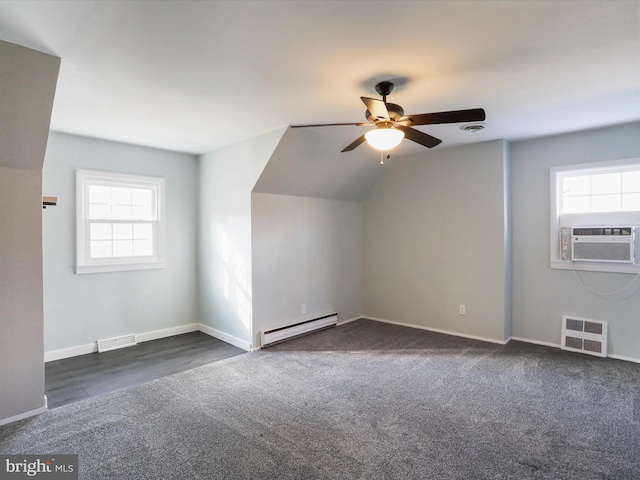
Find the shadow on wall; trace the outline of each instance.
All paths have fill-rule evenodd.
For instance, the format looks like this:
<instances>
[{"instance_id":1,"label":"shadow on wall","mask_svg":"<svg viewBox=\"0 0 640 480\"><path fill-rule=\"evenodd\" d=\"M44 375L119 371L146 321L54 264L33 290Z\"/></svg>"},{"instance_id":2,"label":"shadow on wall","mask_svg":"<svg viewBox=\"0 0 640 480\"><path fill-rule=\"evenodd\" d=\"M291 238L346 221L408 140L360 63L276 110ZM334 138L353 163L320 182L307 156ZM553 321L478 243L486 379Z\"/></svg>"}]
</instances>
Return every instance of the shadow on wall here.
<instances>
[{"instance_id":1,"label":"shadow on wall","mask_svg":"<svg viewBox=\"0 0 640 480\"><path fill-rule=\"evenodd\" d=\"M217 225L215 237L217 247L216 251L220 268L218 269L220 273L218 277L219 288L225 299L229 310L234 318L238 319L246 332L250 335L252 330L252 308L251 275L248 261L233 245L229 240L229 236L221 225Z\"/></svg>"}]
</instances>

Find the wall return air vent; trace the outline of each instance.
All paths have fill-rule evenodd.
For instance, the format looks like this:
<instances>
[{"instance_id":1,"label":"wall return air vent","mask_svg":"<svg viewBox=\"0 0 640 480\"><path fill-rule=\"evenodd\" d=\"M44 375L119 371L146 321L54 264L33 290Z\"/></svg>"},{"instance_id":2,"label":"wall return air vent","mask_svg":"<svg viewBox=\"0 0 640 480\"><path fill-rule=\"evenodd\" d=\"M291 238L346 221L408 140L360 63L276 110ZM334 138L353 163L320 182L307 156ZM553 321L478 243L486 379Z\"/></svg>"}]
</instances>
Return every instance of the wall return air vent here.
<instances>
[{"instance_id":1,"label":"wall return air vent","mask_svg":"<svg viewBox=\"0 0 640 480\"><path fill-rule=\"evenodd\" d=\"M137 345L136 335L134 334L127 335L105 339L97 340L98 352L104 352L117 349Z\"/></svg>"},{"instance_id":2,"label":"wall return air vent","mask_svg":"<svg viewBox=\"0 0 640 480\"><path fill-rule=\"evenodd\" d=\"M607 357L607 322L587 319L570 316L563 316L562 323L562 341L561 348L565 350L603 357Z\"/></svg>"}]
</instances>

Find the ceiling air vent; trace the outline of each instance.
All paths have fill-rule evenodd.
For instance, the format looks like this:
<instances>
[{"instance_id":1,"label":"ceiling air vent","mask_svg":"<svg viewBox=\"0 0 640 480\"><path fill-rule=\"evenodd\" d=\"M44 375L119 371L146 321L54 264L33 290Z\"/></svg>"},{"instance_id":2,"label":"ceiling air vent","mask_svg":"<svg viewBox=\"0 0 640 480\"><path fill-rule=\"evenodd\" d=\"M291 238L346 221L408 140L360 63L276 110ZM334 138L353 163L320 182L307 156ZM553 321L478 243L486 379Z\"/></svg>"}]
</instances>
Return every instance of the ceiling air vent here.
<instances>
[{"instance_id":1,"label":"ceiling air vent","mask_svg":"<svg viewBox=\"0 0 640 480\"><path fill-rule=\"evenodd\" d=\"M562 316L562 341L561 348L565 350L577 352L603 357L607 357L607 322L587 319L569 316Z\"/></svg>"}]
</instances>

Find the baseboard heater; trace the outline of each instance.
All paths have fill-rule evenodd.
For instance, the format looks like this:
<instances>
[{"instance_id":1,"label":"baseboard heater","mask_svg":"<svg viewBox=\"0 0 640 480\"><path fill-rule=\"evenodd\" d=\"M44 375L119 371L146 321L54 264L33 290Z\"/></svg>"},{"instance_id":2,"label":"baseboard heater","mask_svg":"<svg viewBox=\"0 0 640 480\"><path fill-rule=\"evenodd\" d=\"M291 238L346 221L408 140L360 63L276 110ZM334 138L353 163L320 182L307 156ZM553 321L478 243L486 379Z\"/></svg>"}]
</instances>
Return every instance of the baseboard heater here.
<instances>
[{"instance_id":1,"label":"baseboard heater","mask_svg":"<svg viewBox=\"0 0 640 480\"><path fill-rule=\"evenodd\" d=\"M261 344L262 348L296 337L317 331L326 328L337 325L337 313L333 313L301 322L263 331L261 333Z\"/></svg>"},{"instance_id":2,"label":"baseboard heater","mask_svg":"<svg viewBox=\"0 0 640 480\"><path fill-rule=\"evenodd\" d=\"M603 357L607 357L607 322L567 316L563 316L562 337L561 349L565 350Z\"/></svg>"},{"instance_id":3,"label":"baseboard heater","mask_svg":"<svg viewBox=\"0 0 640 480\"><path fill-rule=\"evenodd\" d=\"M127 335L105 339L99 340L97 342L98 352L104 352L117 349L137 345L136 335L134 334Z\"/></svg>"}]
</instances>

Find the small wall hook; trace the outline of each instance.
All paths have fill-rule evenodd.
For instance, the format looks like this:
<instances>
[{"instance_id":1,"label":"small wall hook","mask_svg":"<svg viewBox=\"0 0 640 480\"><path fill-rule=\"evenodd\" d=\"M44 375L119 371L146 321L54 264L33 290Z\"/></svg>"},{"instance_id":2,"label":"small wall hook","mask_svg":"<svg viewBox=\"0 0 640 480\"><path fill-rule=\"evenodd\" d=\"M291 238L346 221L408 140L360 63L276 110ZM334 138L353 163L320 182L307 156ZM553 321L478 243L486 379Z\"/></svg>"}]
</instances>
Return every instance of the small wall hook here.
<instances>
[{"instance_id":1,"label":"small wall hook","mask_svg":"<svg viewBox=\"0 0 640 480\"><path fill-rule=\"evenodd\" d=\"M57 204L57 197L43 197L43 209L46 209L47 206L56 206Z\"/></svg>"}]
</instances>

